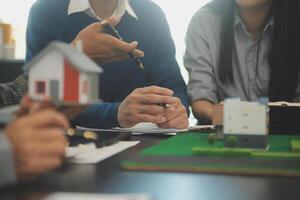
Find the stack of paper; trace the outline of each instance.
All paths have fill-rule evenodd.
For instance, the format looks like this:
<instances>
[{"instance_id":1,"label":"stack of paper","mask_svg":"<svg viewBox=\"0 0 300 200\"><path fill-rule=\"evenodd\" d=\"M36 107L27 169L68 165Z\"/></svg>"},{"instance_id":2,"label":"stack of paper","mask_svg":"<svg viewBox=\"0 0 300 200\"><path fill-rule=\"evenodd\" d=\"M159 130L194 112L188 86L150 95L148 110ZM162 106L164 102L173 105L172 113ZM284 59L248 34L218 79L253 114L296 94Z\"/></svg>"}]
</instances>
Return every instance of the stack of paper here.
<instances>
[{"instance_id":1,"label":"stack of paper","mask_svg":"<svg viewBox=\"0 0 300 200\"><path fill-rule=\"evenodd\" d=\"M170 129L166 129L158 127L157 125L153 123L146 122L144 123L140 123L130 128L120 128L118 127L110 129L98 129L82 127L77 126L76 128L80 130L97 131L107 131L107 132L111 131L126 132L130 132L134 135L147 134L153 134L172 135L176 135L176 133L181 133L191 131L200 131L204 129L212 129L216 126L212 125L192 126L188 128L184 129L174 129L176 128Z\"/></svg>"},{"instance_id":2,"label":"stack of paper","mask_svg":"<svg viewBox=\"0 0 300 200\"><path fill-rule=\"evenodd\" d=\"M114 128L117 130L129 131L130 132L133 134L143 134L147 133L152 134L167 134L174 135L179 132L185 132L189 130L187 129L169 129L159 128L156 124L152 123L144 122L146 123L140 123L136 125L131 128Z\"/></svg>"},{"instance_id":3,"label":"stack of paper","mask_svg":"<svg viewBox=\"0 0 300 200\"><path fill-rule=\"evenodd\" d=\"M133 146L137 145L140 141L121 141L117 143L106 147L100 148L97 149L94 143L91 144L81 145L77 147L68 147L66 151L66 158L67 156L69 162L79 164L93 164L97 163L106 159Z\"/></svg>"}]
</instances>

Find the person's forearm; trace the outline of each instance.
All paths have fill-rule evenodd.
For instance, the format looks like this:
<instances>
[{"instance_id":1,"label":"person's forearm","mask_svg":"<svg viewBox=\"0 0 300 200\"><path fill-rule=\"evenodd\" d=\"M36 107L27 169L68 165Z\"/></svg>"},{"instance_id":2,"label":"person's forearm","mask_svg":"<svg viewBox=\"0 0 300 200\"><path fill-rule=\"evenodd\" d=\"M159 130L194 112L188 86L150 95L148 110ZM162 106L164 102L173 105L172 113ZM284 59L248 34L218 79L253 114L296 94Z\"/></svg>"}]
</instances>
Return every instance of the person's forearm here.
<instances>
[{"instance_id":1,"label":"person's forearm","mask_svg":"<svg viewBox=\"0 0 300 200\"><path fill-rule=\"evenodd\" d=\"M212 123L214 107L214 104L208 101L204 100L200 100L192 103L192 109L195 116L198 120L199 124L210 124Z\"/></svg>"},{"instance_id":2,"label":"person's forearm","mask_svg":"<svg viewBox=\"0 0 300 200\"><path fill-rule=\"evenodd\" d=\"M118 115L119 103L100 103L102 104L93 105L91 106L79 116L71 122L74 127L75 125L92 128L110 128L114 127L119 126L118 118L117 115Z\"/></svg>"},{"instance_id":3,"label":"person's forearm","mask_svg":"<svg viewBox=\"0 0 300 200\"><path fill-rule=\"evenodd\" d=\"M0 132L0 187L3 186L11 184L16 183L15 162L14 164L13 153L11 147L11 146L5 135L1 130Z\"/></svg>"},{"instance_id":4,"label":"person's forearm","mask_svg":"<svg viewBox=\"0 0 300 200\"><path fill-rule=\"evenodd\" d=\"M8 83L4 83L0 84L0 107L4 107L6 106L19 104L22 98L28 91L27 75L25 74L23 74L18 77L12 82Z\"/></svg>"}]
</instances>

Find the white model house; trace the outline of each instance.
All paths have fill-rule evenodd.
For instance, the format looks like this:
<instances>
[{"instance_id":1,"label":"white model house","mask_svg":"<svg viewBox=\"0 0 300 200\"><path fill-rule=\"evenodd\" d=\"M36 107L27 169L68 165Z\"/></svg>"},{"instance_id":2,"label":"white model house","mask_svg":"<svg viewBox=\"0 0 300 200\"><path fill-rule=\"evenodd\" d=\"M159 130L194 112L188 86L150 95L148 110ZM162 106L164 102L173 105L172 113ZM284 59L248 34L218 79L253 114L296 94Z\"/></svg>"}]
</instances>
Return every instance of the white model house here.
<instances>
[{"instance_id":1,"label":"white model house","mask_svg":"<svg viewBox=\"0 0 300 200\"><path fill-rule=\"evenodd\" d=\"M80 51L68 44L57 42L52 42L39 54L29 63L25 66L28 70L29 76L29 95L34 99L42 99L46 96L50 96L55 101L60 101L68 103L79 103L84 104L93 102L98 100L99 96L99 74L102 73L102 69L93 61Z\"/></svg>"},{"instance_id":2,"label":"white model house","mask_svg":"<svg viewBox=\"0 0 300 200\"><path fill-rule=\"evenodd\" d=\"M224 125L223 130L225 138L225 146L226 144L226 140L231 136L236 137L236 146L239 147L256 148L265 149L268 144L268 137L267 118L268 104L267 100L263 99L259 102L245 102L238 99L228 99L224 101L224 114L223 121Z\"/></svg>"}]
</instances>

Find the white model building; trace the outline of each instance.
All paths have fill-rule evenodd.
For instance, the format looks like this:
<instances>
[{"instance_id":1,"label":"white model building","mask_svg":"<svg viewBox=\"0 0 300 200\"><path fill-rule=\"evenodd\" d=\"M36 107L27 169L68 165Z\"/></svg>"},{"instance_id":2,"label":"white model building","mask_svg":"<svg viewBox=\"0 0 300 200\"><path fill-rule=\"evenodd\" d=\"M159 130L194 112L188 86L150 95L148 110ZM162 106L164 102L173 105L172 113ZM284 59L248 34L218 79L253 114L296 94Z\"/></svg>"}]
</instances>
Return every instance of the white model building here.
<instances>
[{"instance_id":1,"label":"white model building","mask_svg":"<svg viewBox=\"0 0 300 200\"><path fill-rule=\"evenodd\" d=\"M225 140L225 145L228 144L227 140L229 136L233 136L237 138L236 145L237 147L258 148L265 149L268 144L268 130L267 126L268 106L267 101L257 102L244 102L237 99L227 99L224 103L224 125L223 129Z\"/></svg>"}]
</instances>

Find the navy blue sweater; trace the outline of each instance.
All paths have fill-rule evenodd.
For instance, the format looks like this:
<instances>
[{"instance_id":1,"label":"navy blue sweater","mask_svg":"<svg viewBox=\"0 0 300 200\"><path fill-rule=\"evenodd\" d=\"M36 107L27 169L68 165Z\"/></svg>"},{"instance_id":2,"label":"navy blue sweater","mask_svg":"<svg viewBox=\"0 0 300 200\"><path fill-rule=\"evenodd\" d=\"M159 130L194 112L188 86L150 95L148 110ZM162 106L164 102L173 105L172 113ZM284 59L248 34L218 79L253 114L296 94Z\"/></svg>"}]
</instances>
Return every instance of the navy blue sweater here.
<instances>
[{"instance_id":1,"label":"navy blue sweater","mask_svg":"<svg viewBox=\"0 0 300 200\"><path fill-rule=\"evenodd\" d=\"M174 96L179 97L188 110L188 103L186 91L186 86L180 72L178 64L175 58L175 48L166 19L161 9L155 4L148 0L131 0L130 4L138 16L138 20L126 13L116 28L125 41L139 41L139 46L137 47L145 52L145 57L141 59L145 66L144 70L139 69L133 59L101 65L104 71L100 78L100 97L105 103L92 106L74 121L74 124L84 126L102 128L106 128L118 126L117 114L119 105L134 89L147 86L155 85L168 88L174 91ZM69 0L38 0L31 9L27 29L27 44L26 61L29 61L52 41L56 40L70 43L80 31L90 24L97 21L83 12L67 15Z\"/></svg>"}]
</instances>

